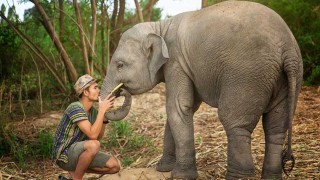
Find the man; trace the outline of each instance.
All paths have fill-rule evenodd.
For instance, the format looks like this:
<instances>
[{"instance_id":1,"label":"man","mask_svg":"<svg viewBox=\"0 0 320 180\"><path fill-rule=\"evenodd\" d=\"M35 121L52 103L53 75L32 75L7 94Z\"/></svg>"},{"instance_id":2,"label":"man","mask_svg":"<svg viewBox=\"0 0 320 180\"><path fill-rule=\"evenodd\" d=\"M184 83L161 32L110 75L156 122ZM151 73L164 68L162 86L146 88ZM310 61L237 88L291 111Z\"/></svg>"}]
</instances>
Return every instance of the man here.
<instances>
[{"instance_id":1,"label":"man","mask_svg":"<svg viewBox=\"0 0 320 180\"><path fill-rule=\"evenodd\" d=\"M95 79L86 74L80 77L74 85L75 90L80 99L76 102L71 103L67 108L64 113L60 123L57 128L54 140L54 146L52 158L55 163L61 168L69 172L74 180L82 179L85 173L86 172L102 174L109 174L116 173L121 169L117 159L114 157L99 151L100 147L100 142L105 130L104 117L104 113L112 107L114 102L114 97L110 94L103 100L100 99L99 94L100 90ZM99 100L98 110L92 105ZM60 178L65 179L62 175Z\"/></svg>"}]
</instances>

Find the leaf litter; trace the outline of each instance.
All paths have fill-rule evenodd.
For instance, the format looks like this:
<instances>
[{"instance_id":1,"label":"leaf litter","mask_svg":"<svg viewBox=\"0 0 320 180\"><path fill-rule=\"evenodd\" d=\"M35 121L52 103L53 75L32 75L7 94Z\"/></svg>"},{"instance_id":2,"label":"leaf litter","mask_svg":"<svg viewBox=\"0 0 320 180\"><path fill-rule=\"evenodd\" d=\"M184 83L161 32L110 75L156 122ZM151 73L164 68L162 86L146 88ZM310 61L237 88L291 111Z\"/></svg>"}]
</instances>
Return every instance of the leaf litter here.
<instances>
[{"instance_id":1,"label":"leaf litter","mask_svg":"<svg viewBox=\"0 0 320 180\"><path fill-rule=\"evenodd\" d=\"M309 87L303 87L299 99L293 123L293 134L292 147L296 162L295 167L288 177L284 175L283 179L316 179L320 177L320 97L320 93L317 87ZM227 137L222 125L219 121L217 115L217 109L211 107L203 103L194 116L194 129L197 165L199 175L199 179L224 179L226 173L227 161ZM135 132L141 134L148 136L152 139L152 143L158 149L149 152L147 148L140 149L141 152L133 152L137 154L142 152L143 156L141 156L127 168L136 168L147 167L154 168L161 156L163 141L164 128L166 120L165 105L165 84L160 84L150 91L140 95L133 96L132 108L127 118ZM66 173L57 167L49 160L40 160L36 162L31 162L28 169L21 169L8 157L1 157L0 162L0 179L55 179L60 173ZM260 179L265 148L264 137L261 121L260 120L252 135L252 153L256 171L256 175L255 179ZM12 128L18 137L32 140L38 130L44 127L38 127L35 118L31 118L22 124L15 123ZM97 179L101 176L89 175L84 178L89 179ZM113 154L119 156L119 149L112 149ZM56 123L53 123L50 128L55 129Z\"/></svg>"}]
</instances>

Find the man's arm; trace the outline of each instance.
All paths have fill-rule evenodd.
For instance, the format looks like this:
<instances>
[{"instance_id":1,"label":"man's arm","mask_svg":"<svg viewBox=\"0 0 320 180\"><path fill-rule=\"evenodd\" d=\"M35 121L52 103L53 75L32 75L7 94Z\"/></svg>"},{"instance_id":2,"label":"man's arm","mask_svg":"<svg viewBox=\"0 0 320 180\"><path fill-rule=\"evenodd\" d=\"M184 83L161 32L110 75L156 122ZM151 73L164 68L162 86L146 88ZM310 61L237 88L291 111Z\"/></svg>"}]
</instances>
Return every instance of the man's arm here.
<instances>
[{"instance_id":1,"label":"man's arm","mask_svg":"<svg viewBox=\"0 0 320 180\"><path fill-rule=\"evenodd\" d=\"M92 124L87 120L77 122L77 124L82 132L87 135L89 139L94 140L98 140L99 137L102 131L104 132L105 127L103 124L104 114L106 110L110 109L113 105L113 104L115 97L111 97L111 94L109 94L104 101L101 101L99 98L99 105L98 114L96 119L94 123ZM102 137L103 133L101 136Z\"/></svg>"},{"instance_id":2,"label":"man's arm","mask_svg":"<svg viewBox=\"0 0 320 180\"><path fill-rule=\"evenodd\" d=\"M77 122L77 124L81 131L88 136L89 139L93 140L97 140L100 133L101 129L103 125L103 113L99 111L97 117L96 121L92 124L87 120Z\"/></svg>"},{"instance_id":3,"label":"man's arm","mask_svg":"<svg viewBox=\"0 0 320 180\"><path fill-rule=\"evenodd\" d=\"M106 126L107 125L103 124L100 132L98 136L97 140L101 140L104 134Z\"/></svg>"}]
</instances>

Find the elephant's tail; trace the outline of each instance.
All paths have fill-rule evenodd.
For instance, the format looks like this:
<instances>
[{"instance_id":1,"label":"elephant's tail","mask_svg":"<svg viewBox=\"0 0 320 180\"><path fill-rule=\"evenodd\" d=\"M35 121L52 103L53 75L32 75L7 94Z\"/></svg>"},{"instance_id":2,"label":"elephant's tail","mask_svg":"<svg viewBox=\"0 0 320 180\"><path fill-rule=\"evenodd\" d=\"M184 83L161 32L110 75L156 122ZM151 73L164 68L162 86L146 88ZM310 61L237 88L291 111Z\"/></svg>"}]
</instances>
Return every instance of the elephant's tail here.
<instances>
[{"instance_id":1,"label":"elephant's tail","mask_svg":"<svg viewBox=\"0 0 320 180\"><path fill-rule=\"evenodd\" d=\"M302 61L300 53L300 51L296 49L293 49L284 53L283 53L282 57L284 64L284 70L287 76L288 84L288 97L289 111L287 143L284 147L282 154L282 166L283 172L287 175L291 172L295 164L295 160L293 155L291 146L292 142L292 124L295 111L297 102L298 94L299 93L302 79L301 78L302 72L301 74L302 68Z\"/></svg>"}]
</instances>

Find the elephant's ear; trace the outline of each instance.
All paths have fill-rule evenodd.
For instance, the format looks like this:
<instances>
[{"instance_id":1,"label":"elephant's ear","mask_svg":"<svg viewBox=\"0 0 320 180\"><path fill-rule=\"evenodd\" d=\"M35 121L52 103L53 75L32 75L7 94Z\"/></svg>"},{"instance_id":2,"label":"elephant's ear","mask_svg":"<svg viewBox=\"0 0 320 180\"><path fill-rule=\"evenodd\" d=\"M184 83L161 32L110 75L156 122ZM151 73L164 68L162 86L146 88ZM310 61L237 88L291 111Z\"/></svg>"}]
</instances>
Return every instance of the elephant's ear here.
<instances>
[{"instance_id":1,"label":"elephant's ear","mask_svg":"<svg viewBox=\"0 0 320 180\"><path fill-rule=\"evenodd\" d=\"M169 57L168 50L165 42L163 38L160 36L153 33L151 33L147 35L147 38L145 44L144 42L145 52L148 54L150 78L151 78L151 82L154 82L156 77L157 72L159 71L162 66L166 63Z\"/></svg>"}]
</instances>

